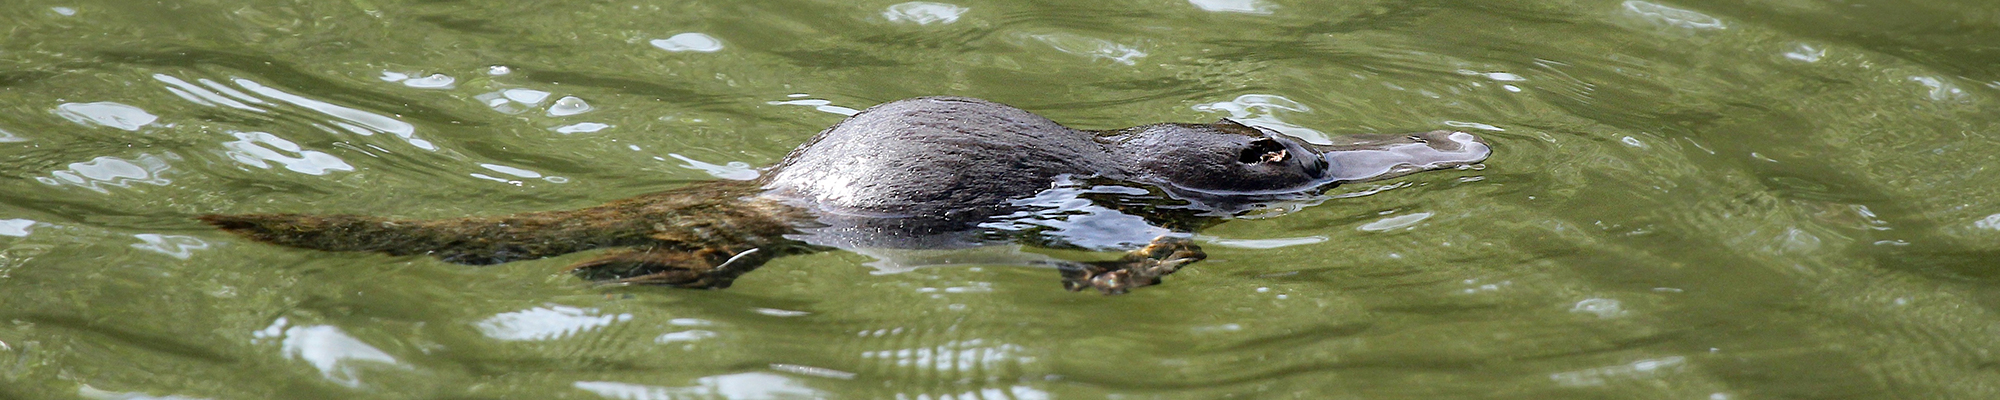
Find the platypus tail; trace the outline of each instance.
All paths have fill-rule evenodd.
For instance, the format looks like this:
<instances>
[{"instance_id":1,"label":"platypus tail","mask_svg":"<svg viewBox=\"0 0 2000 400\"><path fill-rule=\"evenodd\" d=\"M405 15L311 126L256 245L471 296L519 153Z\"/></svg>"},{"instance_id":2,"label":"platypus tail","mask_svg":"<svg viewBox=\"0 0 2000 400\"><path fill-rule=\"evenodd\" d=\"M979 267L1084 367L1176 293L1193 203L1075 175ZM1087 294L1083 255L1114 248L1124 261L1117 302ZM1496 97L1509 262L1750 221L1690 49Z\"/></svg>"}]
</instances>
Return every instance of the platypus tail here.
<instances>
[{"instance_id":1,"label":"platypus tail","mask_svg":"<svg viewBox=\"0 0 2000 400\"><path fill-rule=\"evenodd\" d=\"M471 265L494 264L517 260L547 257L599 247L626 244L619 238L631 236L608 231L605 226L573 223L562 218L469 218L412 221L353 215L261 214L221 215L209 214L197 218L213 226L253 240L292 247L332 251L369 251L397 255L431 255L448 262Z\"/></svg>"}]
</instances>

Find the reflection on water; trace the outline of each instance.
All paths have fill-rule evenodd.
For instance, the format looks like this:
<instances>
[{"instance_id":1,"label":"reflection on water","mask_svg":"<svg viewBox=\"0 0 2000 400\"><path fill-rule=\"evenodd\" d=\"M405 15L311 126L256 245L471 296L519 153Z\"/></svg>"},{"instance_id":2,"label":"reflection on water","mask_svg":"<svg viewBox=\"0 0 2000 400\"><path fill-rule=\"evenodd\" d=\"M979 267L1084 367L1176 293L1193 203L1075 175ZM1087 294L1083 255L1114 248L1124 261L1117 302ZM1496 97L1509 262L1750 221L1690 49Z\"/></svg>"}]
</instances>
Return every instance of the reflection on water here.
<instances>
[{"instance_id":1,"label":"reflection on water","mask_svg":"<svg viewBox=\"0 0 2000 400\"><path fill-rule=\"evenodd\" d=\"M2000 114L1994 2L1976 0L1787 2L1689 0L1460 2L1158 1L1113 3L950 0L864 2L623 0L486 2L214 0L165 6L118 0L29 0L0 3L10 37L1 56L0 193L0 398L1014 398L1998 399L2000 211ZM751 179L830 123L883 100L935 94L976 96L1023 106L1079 129L1234 119L1318 142L1352 134L1462 129L1490 140L1496 155L1485 166L1333 188L1325 197L1269 205L1197 233L1210 258L1141 291L1112 297L1062 292L1054 271L1016 266L1044 259L1107 260L1117 252L998 245L972 252L862 249L779 258L724 291L589 286L559 272L590 254L483 267L453 265L418 256L310 252L259 245L209 230L190 218L203 213L326 212L425 218L576 208L707 179ZM1081 201L1100 188L1068 183L1029 201L1044 206L997 228L1043 231L1088 247L1121 248L1161 234L1138 214Z\"/></svg>"},{"instance_id":2,"label":"reflection on water","mask_svg":"<svg viewBox=\"0 0 2000 400\"><path fill-rule=\"evenodd\" d=\"M37 181L51 186L68 185L81 187L101 193L111 193L107 187L130 188L133 183L140 183L157 186L170 185L172 181L161 176L170 169L167 160L179 158L169 152L165 157L148 154L141 154L133 160L107 156L99 157L87 162L71 163L66 169L51 172L48 177L35 177Z\"/></svg>"},{"instance_id":3,"label":"reflection on water","mask_svg":"<svg viewBox=\"0 0 2000 400\"><path fill-rule=\"evenodd\" d=\"M130 247L164 254L179 259L185 260L191 257L196 250L207 250L211 246L206 242L198 238L179 235L139 234L133 236L142 242Z\"/></svg>"},{"instance_id":4,"label":"reflection on water","mask_svg":"<svg viewBox=\"0 0 2000 400\"><path fill-rule=\"evenodd\" d=\"M1634 16L1646 21L1661 25L1694 30L1714 30L1725 29L1724 23L1713 17L1691 10L1681 9L1644 1L1630 0L1621 4L1625 11Z\"/></svg>"},{"instance_id":5,"label":"reflection on water","mask_svg":"<svg viewBox=\"0 0 2000 400\"><path fill-rule=\"evenodd\" d=\"M611 399L630 400L669 400L687 398L714 398L736 400L760 399L819 398L827 395L781 375L762 372L750 372L699 378L691 386L675 387L664 387L615 382L585 381L575 382L573 387Z\"/></svg>"},{"instance_id":6,"label":"reflection on water","mask_svg":"<svg viewBox=\"0 0 2000 400\"><path fill-rule=\"evenodd\" d=\"M384 115L330 103L291 93L277 88L265 86L249 79L237 78L230 80L249 92L334 117L338 121L330 121L336 126L348 132L367 136L379 132L392 134L404 140L413 146L425 150L437 150L436 146L430 142L416 137L414 125Z\"/></svg>"},{"instance_id":7,"label":"reflection on water","mask_svg":"<svg viewBox=\"0 0 2000 400\"><path fill-rule=\"evenodd\" d=\"M943 24L949 24L957 21L960 15L966 12L967 8L952 4L916 1L896 4L888 7L881 15L886 19L893 22L913 23L920 25Z\"/></svg>"},{"instance_id":8,"label":"reflection on water","mask_svg":"<svg viewBox=\"0 0 2000 400\"><path fill-rule=\"evenodd\" d=\"M205 398L174 395L157 396L141 392L117 392L102 390L86 385L80 385L75 396L87 399L96 400L201 400Z\"/></svg>"},{"instance_id":9,"label":"reflection on water","mask_svg":"<svg viewBox=\"0 0 2000 400\"><path fill-rule=\"evenodd\" d=\"M693 32L687 32L674 35L665 39L656 39L649 42L653 47L673 52L715 52L723 49L723 43L718 39L703 33Z\"/></svg>"},{"instance_id":10,"label":"reflection on water","mask_svg":"<svg viewBox=\"0 0 2000 400\"><path fill-rule=\"evenodd\" d=\"M747 181L756 179L760 175L759 171L751 167L748 163L733 161L722 164L709 163L697 160L678 154L669 153L668 155L685 163L680 167L688 169L698 170L720 179Z\"/></svg>"},{"instance_id":11,"label":"reflection on water","mask_svg":"<svg viewBox=\"0 0 2000 400\"><path fill-rule=\"evenodd\" d=\"M615 323L632 320L633 316L629 314L601 315L595 310L554 304L541 307L498 314L481 321L477 325L480 332L490 338L513 341L563 339L582 332L593 330Z\"/></svg>"},{"instance_id":12,"label":"reflection on water","mask_svg":"<svg viewBox=\"0 0 2000 400\"><path fill-rule=\"evenodd\" d=\"M1134 47L1106 40L1072 33L1059 32L1055 33L1021 34L1021 38L1032 40L1061 52L1096 59L1103 59L1126 65L1136 65L1138 59L1148 54Z\"/></svg>"},{"instance_id":13,"label":"reflection on water","mask_svg":"<svg viewBox=\"0 0 2000 400\"><path fill-rule=\"evenodd\" d=\"M37 222L33 220L25 219L8 219L4 220L0 220L0 236L24 237L28 235L32 232L32 228Z\"/></svg>"},{"instance_id":14,"label":"reflection on water","mask_svg":"<svg viewBox=\"0 0 2000 400\"><path fill-rule=\"evenodd\" d=\"M765 104L778 105L788 105L809 106L818 111L844 116L851 116L859 113L861 111L853 108L834 105L830 100L818 99L802 98L810 95L803 94L793 94L788 96L796 99L795 100L775 101L768 102Z\"/></svg>"},{"instance_id":15,"label":"reflection on water","mask_svg":"<svg viewBox=\"0 0 2000 400\"><path fill-rule=\"evenodd\" d=\"M413 77L414 74L391 71L383 71L379 79L389 82L397 82L409 87L423 89L455 89L456 78L440 73L434 73L430 75Z\"/></svg>"},{"instance_id":16,"label":"reflection on water","mask_svg":"<svg viewBox=\"0 0 2000 400\"><path fill-rule=\"evenodd\" d=\"M230 132L238 140L223 143L230 158L239 162L262 169L270 169L273 162L291 171L312 175L324 175L332 171L353 171L354 167L334 156L320 151L305 150L296 143L266 132ZM284 155L280 151L293 154Z\"/></svg>"},{"instance_id":17,"label":"reflection on water","mask_svg":"<svg viewBox=\"0 0 2000 400\"><path fill-rule=\"evenodd\" d=\"M17 135L4 129L0 129L0 143L17 143L30 141L30 139L23 137Z\"/></svg>"},{"instance_id":18,"label":"reflection on water","mask_svg":"<svg viewBox=\"0 0 2000 400\"><path fill-rule=\"evenodd\" d=\"M79 124L101 126L130 131L135 131L156 121L158 117L137 107L113 102L96 102L92 103L64 103L55 110L56 115Z\"/></svg>"},{"instance_id":19,"label":"reflection on water","mask_svg":"<svg viewBox=\"0 0 2000 400\"><path fill-rule=\"evenodd\" d=\"M396 358L348 334L338 327L327 325L294 326L285 318L281 317L262 330L254 332L253 337L260 341L278 341L284 358L303 360L319 371L325 379L350 387L363 386L363 371L384 367L407 368L397 363Z\"/></svg>"},{"instance_id":20,"label":"reflection on water","mask_svg":"<svg viewBox=\"0 0 2000 400\"><path fill-rule=\"evenodd\" d=\"M1278 117L1281 112L1311 112L1309 107L1282 96L1263 94L1246 94L1229 101L1202 104L1193 106L1193 110L1205 112L1221 112L1229 114L1228 118L1245 124L1273 130L1317 144L1328 144L1332 142L1327 134L1317 130L1285 122Z\"/></svg>"},{"instance_id":21,"label":"reflection on water","mask_svg":"<svg viewBox=\"0 0 2000 400\"><path fill-rule=\"evenodd\" d=\"M1205 11L1253 14L1271 14L1277 9L1276 5L1264 0L1188 0L1189 3Z\"/></svg>"},{"instance_id":22,"label":"reflection on water","mask_svg":"<svg viewBox=\"0 0 2000 400\"><path fill-rule=\"evenodd\" d=\"M1670 356L1661 358L1635 361L1627 364L1576 371L1563 372L1552 374L1549 378L1564 386L1602 386L1615 381L1638 381L1656 379L1659 375L1681 373L1685 366L1686 358L1681 356ZM1727 399L1727 396L1711 396L1710 398Z\"/></svg>"}]
</instances>

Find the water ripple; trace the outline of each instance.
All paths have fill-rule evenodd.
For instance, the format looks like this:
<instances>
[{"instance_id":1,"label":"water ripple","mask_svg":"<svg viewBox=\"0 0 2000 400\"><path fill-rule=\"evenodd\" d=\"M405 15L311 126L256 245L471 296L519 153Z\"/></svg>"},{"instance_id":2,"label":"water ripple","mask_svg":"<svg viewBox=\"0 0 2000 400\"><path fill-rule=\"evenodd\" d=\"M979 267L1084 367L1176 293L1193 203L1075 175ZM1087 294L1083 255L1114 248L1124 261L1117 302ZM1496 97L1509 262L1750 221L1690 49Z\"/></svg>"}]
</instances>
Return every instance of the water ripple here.
<instances>
[{"instance_id":1,"label":"water ripple","mask_svg":"<svg viewBox=\"0 0 2000 400\"><path fill-rule=\"evenodd\" d=\"M630 314L599 315L597 310L557 304L551 304L541 307L498 314L479 322L475 325L481 333L490 338L509 341L533 341L563 339L580 333L599 329L614 323L633 320L634 316Z\"/></svg>"},{"instance_id":2,"label":"water ripple","mask_svg":"<svg viewBox=\"0 0 2000 400\"><path fill-rule=\"evenodd\" d=\"M320 151L306 150L293 142L265 132L230 132L237 140L222 143L231 159L244 164L262 169L270 169L273 162L291 171L312 175L324 175L333 171L354 171L355 168L337 157ZM294 154L288 156L280 152Z\"/></svg>"},{"instance_id":3,"label":"water ripple","mask_svg":"<svg viewBox=\"0 0 2000 400\"><path fill-rule=\"evenodd\" d=\"M25 237L31 233L31 229L37 222L33 220L25 219L6 219L0 221L0 236Z\"/></svg>"},{"instance_id":4,"label":"water ripple","mask_svg":"<svg viewBox=\"0 0 2000 400\"><path fill-rule=\"evenodd\" d=\"M325 379L349 387L361 387L361 371L370 366L406 367L400 364L396 358L381 350L349 335L340 328L329 325L291 326L287 318L281 317L264 329L253 333L252 337L259 341L279 340L282 354L288 359L304 360L318 370Z\"/></svg>"},{"instance_id":5,"label":"water ripple","mask_svg":"<svg viewBox=\"0 0 2000 400\"><path fill-rule=\"evenodd\" d=\"M1272 14L1278 6L1262 0L1187 0L1190 4L1205 11L1252 14Z\"/></svg>"},{"instance_id":6,"label":"water ripple","mask_svg":"<svg viewBox=\"0 0 2000 400\"><path fill-rule=\"evenodd\" d=\"M257 94L318 112L339 119L334 123L350 132L367 136L379 132L392 134L404 140L413 146L425 150L438 151L437 146L426 140L415 137L415 125L386 116L358 109L341 106L291 93L244 78L235 78L230 80L243 88Z\"/></svg>"},{"instance_id":7,"label":"water ripple","mask_svg":"<svg viewBox=\"0 0 2000 400\"><path fill-rule=\"evenodd\" d=\"M51 172L50 176L34 178L41 183L54 186L68 185L80 187L101 193L111 193L107 187L128 188L134 183L161 186L169 185L172 181L160 176L170 169L167 159L180 159L170 152L165 157L142 153L136 160L129 160L107 156L98 157L90 161L69 164L66 169Z\"/></svg>"},{"instance_id":8,"label":"water ripple","mask_svg":"<svg viewBox=\"0 0 2000 400\"><path fill-rule=\"evenodd\" d=\"M920 25L943 24L949 24L957 21L960 16L969 9L953 4L917 1L897 4L889 6L882 14L884 18L892 22L912 23Z\"/></svg>"},{"instance_id":9,"label":"water ripple","mask_svg":"<svg viewBox=\"0 0 2000 400\"><path fill-rule=\"evenodd\" d=\"M1020 34L1021 38L1038 42L1060 52L1097 59L1103 59L1126 65L1136 65L1137 59L1145 57L1147 53L1134 47L1102 39L1065 32L1054 32L1056 33Z\"/></svg>"},{"instance_id":10,"label":"water ripple","mask_svg":"<svg viewBox=\"0 0 2000 400\"><path fill-rule=\"evenodd\" d=\"M720 40L706 34L694 32L681 33L665 39L656 39L649 42L653 47L672 52L716 52L721 50L725 47Z\"/></svg>"},{"instance_id":11,"label":"water ripple","mask_svg":"<svg viewBox=\"0 0 2000 400\"><path fill-rule=\"evenodd\" d=\"M67 103L59 105L54 113L63 118L82 125L107 127L129 131L135 131L156 121L158 117L138 107L108 101L106 102L80 103Z\"/></svg>"},{"instance_id":12,"label":"water ripple","mask_svg":"<svg viewBox=\"0 0 2000 400\"><path fill-rule=\"evenodd\" d=\"M690 398L748 399L823 398L828 395L786 376L765 372L749 372L697 378L690 386L668 387L605 381L576 381L572 387L608 398L623 400L668 400Z\"/></svg>"}]
</instances>

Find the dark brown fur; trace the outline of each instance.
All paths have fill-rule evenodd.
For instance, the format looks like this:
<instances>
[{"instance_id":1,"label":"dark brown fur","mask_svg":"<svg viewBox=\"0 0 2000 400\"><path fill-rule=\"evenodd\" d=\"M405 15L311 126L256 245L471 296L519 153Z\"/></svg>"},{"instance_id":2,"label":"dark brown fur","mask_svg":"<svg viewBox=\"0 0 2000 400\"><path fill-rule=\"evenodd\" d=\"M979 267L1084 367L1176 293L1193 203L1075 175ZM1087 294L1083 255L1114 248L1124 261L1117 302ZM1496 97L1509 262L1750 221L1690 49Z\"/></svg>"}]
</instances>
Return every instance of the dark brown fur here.
<instances>
[{"instance_id":1,"label":"dark brown fur","mask_svg":"<svg viewBox=\"0 0 2000 400\"><path fill-rule=\"evenodd\" d=\"M199 219L219 228L258 241L294 247L332 251L368 251L396 255L427 255L458 264L483 265L547 257L602 248L623 248L571 267L589 279L697 287L727 287L731 279L770 258L808 250L809 246L782 238L800 221L812 220L802 210L757 197L757 185L747 182L709 182L616 201L600 206L575 210L535 212L501 216L432 220L396 220L372 216L287 214L202 215Z\"/></svg>"},{"instance_id":2,"label":"dark brown fur","mask_svg":"<svg viewBox=\"0 0 2000 400\"><path fill-rule=\"evenodd\" d=\"M575 210L436 220L396 220L372 216L287 214L203 215L200 220L227 231L263 242L310 249L433 256L452 263L484 265L607 248L617 250L571 266L571 272L590 280L712 288L728 287L735 278L776 257L828 248L961 246L981 225L1030 207L1015 202L1042 193L1063 177L1112 181L1150 189L1141 198L1176 200L1181 204L1167 209L1117 198L1090 198L1122 210L1139 209L1154 225L1188 231L1248 204L1302 195L1336 183L1375 179L1478 162L1488 154L1485 145L1467 133L1441 131L1399 136L1355 137L1351 143L1323 146L1226 120L1208 124L1156 124L1109 131L1074 130L1023 110L978 99L930 96L887 103L868 109L818 134L756 182L708 182ZM1198 247L1179 235L1167 235L1116 260L1097 262L1047 261L1064 270L1066 287L1116 293L1158 282L1160 277L1205 257Z\"/></svg>"}]
</instances>

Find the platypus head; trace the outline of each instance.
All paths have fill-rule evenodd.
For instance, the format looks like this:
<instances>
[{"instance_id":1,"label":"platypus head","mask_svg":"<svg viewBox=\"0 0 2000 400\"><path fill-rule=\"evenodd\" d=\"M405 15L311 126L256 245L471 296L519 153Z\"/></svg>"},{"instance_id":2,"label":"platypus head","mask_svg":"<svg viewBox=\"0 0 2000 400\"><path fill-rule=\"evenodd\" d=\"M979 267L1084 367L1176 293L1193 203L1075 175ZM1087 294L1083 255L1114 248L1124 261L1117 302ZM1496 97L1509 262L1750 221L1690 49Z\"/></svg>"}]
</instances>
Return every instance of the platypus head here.
<instances>
[{"instance_id":1,"label":"platypus head","mask_svg":"<svg viewBox=\"0 0 2000 400\"><path fill-rule=\"evenodd\" d=\"M1212 124L1155 124L1108 132L1101 138L1112 145L1114 154L1121 155L1126 178L1162 185L1185 194L1220 195L1286 194L1310 191L1340 183L1384 179L1427 170L1455 167L1480 162L1491 152L1479 138L1463 132L1441 131L1402 135L1360 135L1335 138L1336 143L1325 145L1309 143L1297 138L1224 119Z\"/></svg>"}]
</instances>

